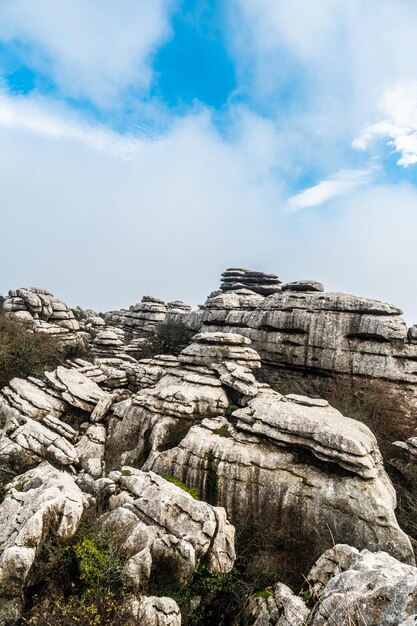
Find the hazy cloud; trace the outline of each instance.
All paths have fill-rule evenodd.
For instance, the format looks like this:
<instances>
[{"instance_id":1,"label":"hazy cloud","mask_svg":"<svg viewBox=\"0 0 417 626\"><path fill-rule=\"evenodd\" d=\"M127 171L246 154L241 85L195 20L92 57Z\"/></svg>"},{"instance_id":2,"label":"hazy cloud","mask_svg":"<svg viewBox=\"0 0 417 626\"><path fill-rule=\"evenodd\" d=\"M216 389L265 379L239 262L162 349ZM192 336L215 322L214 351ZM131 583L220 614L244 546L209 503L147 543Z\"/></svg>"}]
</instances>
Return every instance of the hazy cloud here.
<instances>
[{"instance_id":1,"label":"hazy cloud","mask_svg":"<svg viewBox=\"0 0 417 626\"><path fill-rule=\"evenodd\" d=\"M87 98L103 106L110 106L117 101L126 88L133 86L146 89L152 78L151 55L170 34L169 18L174 7L178 4L177 0L38 0L3 0L0 4L0 41L10 44L17 41L27 47L27 61L29 65L51 76L65 95Z\"/></svg>"}]
</instances>

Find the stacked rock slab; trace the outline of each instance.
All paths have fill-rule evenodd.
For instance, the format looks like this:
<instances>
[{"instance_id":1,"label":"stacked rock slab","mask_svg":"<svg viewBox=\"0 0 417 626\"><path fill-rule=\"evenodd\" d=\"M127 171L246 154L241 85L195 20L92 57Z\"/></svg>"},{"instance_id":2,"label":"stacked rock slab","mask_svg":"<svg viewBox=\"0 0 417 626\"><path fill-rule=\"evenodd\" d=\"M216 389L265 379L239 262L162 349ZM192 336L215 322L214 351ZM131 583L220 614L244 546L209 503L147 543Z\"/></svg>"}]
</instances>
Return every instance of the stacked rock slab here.
<instances>
[{"instance_id":1,"label":"stacked rock slab","mask_svg":"<svg viewBox=\"0 0 417 626\"><path fill-rule=\"evenodd\" d=\"M114 480L117 486L117 493L110 498L110 512L105 514L101 520L101 525L117 538L119 553L127 558L124 570L125 581L132 587L138 589L144 586L149 579L152 571L157 565L163 568L166 562L170 563L178 586L182 586L192 574L201 558L206 557L211 572L228 573L232 568L235 560L234 539L234 528L227 520L224 509L196 500L182 489L151 472L144 472L134 468L124 467L121 472L111 472L109 478Z\"/></svg>"},{"instance_id":2,"label":"stacked rock slab","mask_svg":"<svg viewBox=\"0 0 417 626\"><path fill-rule=\"evenodd\" d=\"M222 274L220 290L224 292L230 291L234 291L238 289L246 288L258 294L266 296L280 291L280 286L281 282L276 275L240 268L229 268Z\"/></svg>"},{"instance_id":3,"label":"stacked rock slab","mask_svg":"<svg viewBox=\"0 0 417 626\"><path fill-rule=\"evenodd\" d=\"M8 295L3 304L4 310L8 316L30 323L30 328L35 332L41 332L57 338L64 343L80 343L83 339L83 335L80 331L80 327L79 323L75 318L73 311L61 300L46 290L32 287L33 288L23 288L9 291Z\"/></svg>"},{"instance_id":4,"label":"stacked rock slab","mask_svg":"<svg viewBox=\"0 0 417 626\"><path fill-rule=\"evenodd\" d=\"M395 518L395 493L385 472L375 438L366 426L343 416L324 401L293 395L283 396L255 380L253 370L259 368L260 360L246 338L233 333L199 333L178 358L178 366L169 367L164 376L153 364L149 383L156 382L114 406L109 422L106 458L108 468L139 464L145 470L176 477L190 487L196 488L202 498L214 505L224 506L233 521L242 516L277 520L277 528L297 529L300 536L321 536L330 538L329 527L338 541L350 541L360 548L384 549L401 559L413 561L409 540L399 528Z\"/></svg>"},{"instance_id":5,"label":"stacked rock slab","mask_svg":"<svg viewBox=\"0 0 417 626\"><path fill-rule=\"evenodd\" d=\"M371 379L383 380L387 389L399 394L413 407L417 406L417 341L414 327L409 330L399 308L374 300L340 293L324 292L321 284L316 281L296 281L282 286L281 292L265 297L245 289L231 287L226 292L214 293L199 310L186 317L186 324L193 329L208 332L231 332L241 334L251 339L253 346L261 356L264 379L280 391L284 384L299 387L308 393L319 395L328 393L336 376L359 382Z\"/></svg>"},{"instance_id":6,"label":"stacked rock slab","mask_svg":"<svg viewBox=\"0 0 417 626\"><path fill-rule=\"evenodd\" d=\"M151 296L144 296L140 302L130 307L129 310L124 309L117 311L113 311L105 313L105 320L108 325L120 327L125 334L126 343L132 340L148 337L154 333L157 326L166 320L167 316L176 320L190 313L192 307L180 301L174 301L167 304L162 300Z\"/></svg>"}]
</instances>

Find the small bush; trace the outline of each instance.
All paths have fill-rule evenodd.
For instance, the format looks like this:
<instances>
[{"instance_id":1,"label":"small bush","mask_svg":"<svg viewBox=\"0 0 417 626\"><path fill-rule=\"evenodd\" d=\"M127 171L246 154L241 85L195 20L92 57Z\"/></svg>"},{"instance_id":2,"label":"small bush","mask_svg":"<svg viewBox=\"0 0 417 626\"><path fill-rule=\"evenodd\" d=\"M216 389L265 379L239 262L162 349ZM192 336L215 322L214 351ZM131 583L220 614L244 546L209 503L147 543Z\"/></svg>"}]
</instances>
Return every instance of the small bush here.
<instances>
[{"instance_id":1,"label":"small bush","mask_svg":"<svg viewBox=\"0 0 417 626\"><path fill-rule=\"evenodd\" d=\"M183 349L188 346L195 331L191 330L182 322L163 322L157 326L154 333L140 348L137 353L133 355L138 359L150 358L159 354L178 356Z\"/></svg>"},{"instance_id":2,"label":"small bush","mask_svg":"<svg viewBox=\"0 0 417 626\"><path fill-rule=\"evenodd\" d=\"M227 438L231 437L231 433L230 432L226 426L224 426L214 431L214 433L221 437Z\"/></svg>"},{"instance_id":3,"label":"small bush","mask_svg":"<svg viewBox=\"0 0 417 626\"><path fill-rule=\"evenodd\" d=\"M36 579L42 581L35 588L30 607L25 617L25 622L37 626L118 626L128 618L122 602L130 596L122 584L122 562L112 546L112 538L100 531L95 531L93 526L86 524L78 531L76 536L66 542L51 539L43 544L41 552L37 559L38 569Z\"/></svg>"},{"instance_id":4,"label":"small bush","mask_svg":"<svg viewBox=\"0 0 417 626\"><path fill-rule=\"evenodd\" d=\"M1 308L0 313L0 389L8 384L11 379L15 377L27 378L29 376L41 376L45 370L53 368L62 363L69 357L73 356L74 348L64 347L55 339L41 333L34 333L28 332L28 327L26 323L5 316Z\"/></svg>"},{"instance_id":5,"label":"small bush","mask_svg":"<svg viewBox=\"0 0 417 626\"><path fill-rule=\"evenodd\" d=\"M367 379L360 381L353 379L348 378L335 381L331 394L326 396L331 405L341 411L343 415L365 423L375 435L384 458L388 459L392 451L392 443L396 440L404 440L411 436L415 426L408 417L406 408L398 395L393 393L383 380Z\"/></svg>"}]
</instances>

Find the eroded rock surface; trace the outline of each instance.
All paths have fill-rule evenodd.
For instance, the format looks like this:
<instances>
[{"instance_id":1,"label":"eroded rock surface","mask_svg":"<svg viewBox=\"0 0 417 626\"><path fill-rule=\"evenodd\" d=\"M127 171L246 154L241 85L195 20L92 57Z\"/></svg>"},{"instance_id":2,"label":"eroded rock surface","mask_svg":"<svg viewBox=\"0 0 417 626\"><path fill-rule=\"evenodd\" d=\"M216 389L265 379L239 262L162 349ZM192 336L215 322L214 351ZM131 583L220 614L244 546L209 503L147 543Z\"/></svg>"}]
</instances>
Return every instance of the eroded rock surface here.
<instances>
[{"instance_id":1,"label":"eroded rock surface","mask_svg":"<svg viewBox=\"0 0 417 626\"><path fill-rule=\"evenodd\" d=\"M182 489L151 472L144 472L134 468L124 467L121 472L111 472L110 477L118 486L119 492L110 498L110 512L104 516L102 523L105 529L113 535L119 545L119 550L127 559L124 571L126 581L137 589L149 580L153 567L169 568L178 585L183 585L193 572L202 557L206 556L210 569L214 572L227 573L232 569L235 557L234 544L234 529L227 520L224 509L211 506L205 502L196 500Z\"/></svg>"},{"instance_id":2,"label":"eroded rock surface","mask_svg":"<svg viewBox=\"0 0 417 626\"><path fill-rule=\"evenodd\" d=\"M417 345L413 328L409 330L397 307L375 300L339 293L325 292L322 285L316 281L295 281L284 285L278 292L265 296L251 291L238 284L230 283L226 291L214 292L200 309L185 317L186 324L197 331L214 333L222 331L244 335L252 340L252 347L261 355L264 378L278 390L283 383L300 384L304 389L320 393L328 392L334 377L356 377L359 381L365 378L383 379L390 384L390 390L397 393L414 407L417 403Z\"/></svg>"},{"instance_id":3,"label":"eroded rock surface","mask_svg":"<svg viewBox=\"0 0 417 626\"><path fill-rule=\"evenodd\" d=\"M10 606L18 616L23 606L23 591L40 545L51 535L67 540L76 532L85 509L89 506L91 498L82 492L68 473L57 470L45 461L35 468L15 478L7 487L5 497L0 506L0 596L4 605Z\"/></svg>"},{"instance_id":4,"label":"eroded rock surface","mask_svg":"<svg viewBox=\"0 0 417 626\"><path fill-rule=\"evenodd\" d=\"M323 626L336 623L341 626L359 623L369 626L391 626L398 625L414 616L417 610L417 569L398 561L384 552L373 553L365 549L360 552L352 547L338 545L324 553L310 572L307 578L317 599L316 604L307 622L311 626Z\"/></svg>"}]
</instances>

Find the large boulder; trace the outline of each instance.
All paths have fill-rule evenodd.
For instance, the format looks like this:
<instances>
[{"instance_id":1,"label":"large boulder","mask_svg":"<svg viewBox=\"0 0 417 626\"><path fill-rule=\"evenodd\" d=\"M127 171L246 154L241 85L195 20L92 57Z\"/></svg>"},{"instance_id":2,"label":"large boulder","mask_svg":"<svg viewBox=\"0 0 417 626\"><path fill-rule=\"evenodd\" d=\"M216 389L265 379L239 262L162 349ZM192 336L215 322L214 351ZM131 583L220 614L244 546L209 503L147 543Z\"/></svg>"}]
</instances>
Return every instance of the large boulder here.
<instances>
[{"instance_id":1,"label":"large boulder","mask_svg":"<svg viewBox=\"0 0 417 626\"><path fill-rule=\"evenodd\" d=\"M369 626L397 626L403 622L413 624L412 618L417 612L417 568L402 563L384 552L373 553L365 549L360 552L348 545L336 545L321 556L306 578L316 602L307 622L309 626L329 626L334 623L340 626L349 626L353 624L365 624Z\"/></svg>"}]
</instances>

